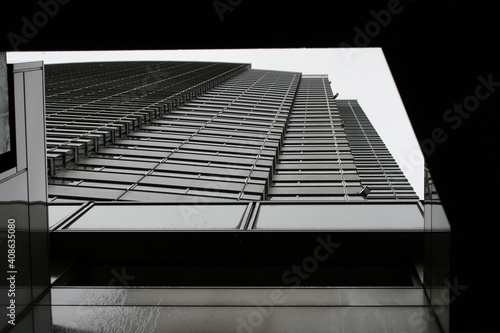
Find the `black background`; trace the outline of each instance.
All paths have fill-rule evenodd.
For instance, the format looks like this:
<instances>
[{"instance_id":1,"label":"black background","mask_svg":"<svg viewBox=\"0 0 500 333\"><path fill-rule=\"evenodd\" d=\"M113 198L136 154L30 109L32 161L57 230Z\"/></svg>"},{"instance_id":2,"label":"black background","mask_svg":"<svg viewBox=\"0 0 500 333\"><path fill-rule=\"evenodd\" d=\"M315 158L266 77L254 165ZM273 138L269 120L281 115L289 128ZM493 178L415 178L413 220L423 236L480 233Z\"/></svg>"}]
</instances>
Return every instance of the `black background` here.
<instances>
[{"instance_id":1,"label":"black background","mask_svg":"<svg viewBox=\"0 0 500 333\"><path fill-rule=\"evenodd\" d=\"M452 239L452 277L456 277L459 283L468 287L452 304L452 332L485 332L496 327L496 289L497 276L496 225L500 222L494 208L500 191L497 175L498 163L493 156L498 155L496 122L500 95L500 88L487 99L455 131L443 119L443 113L455 103L462 103L467 96L474 95L479 76L487 77L491 74L494 81L500 81L498 11L493 6L471 1L447 1L401 0L402 12L391 17L391 22L369 41L368 47L382 47L384 51L419 141L430 138L434 128L442 128L448 136L445 142L437 144L432 154L428 154L427 161L453 228ZM213 0L199 1L115 1L73 0L59 7L59 12L26 43L19 46L19 50L185 49L196 48L337 47L343 42L355 45L355 26L363 30L373 18L370 12L386 9L389 1L257 1L243 0L230 11L224 13L224 21L220 20L213 6ZM37 1L18 1L5 3L0 13L0 50L14 50L7 37L10 32L21 35L22 16L30 20L41 9Z\"/></svg>"}]
</instances>

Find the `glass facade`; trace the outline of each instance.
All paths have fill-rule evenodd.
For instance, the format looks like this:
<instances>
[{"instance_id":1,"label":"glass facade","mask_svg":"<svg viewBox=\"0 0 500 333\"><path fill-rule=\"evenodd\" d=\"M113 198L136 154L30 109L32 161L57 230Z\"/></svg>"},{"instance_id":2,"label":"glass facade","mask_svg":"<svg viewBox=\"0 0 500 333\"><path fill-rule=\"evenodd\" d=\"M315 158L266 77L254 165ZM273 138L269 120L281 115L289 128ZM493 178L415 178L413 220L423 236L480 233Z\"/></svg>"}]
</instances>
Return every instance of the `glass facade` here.
<instances>
[{"instance_id":1,"label":"glass facade","mask_svg":"<svg viewBox=\"0 0 500 333\"><path fill-rule=\"evenodd\" d=\"M16 167L17 162L16 153L15 113L14 108L13 84L12 69L6 62L6 56L5 52L0 52L0 173L6 172L6 171Z\"/></svg>"},{"instance_id":2,"label":"glass facade","mask_svg":"<svg viewBox=\"0 0 500 333\"><path fill-rule=\"evenodd\" d=\"M153 62L118 63L112 63L47 65L46 79L47 113L46 121L49 166L51 175L73 163L78 163L80 158L94 154L100 149L116 141L127 138L127 134L139 128L169 110L199 95L230 77L246 69L247 65L239 64Z\"/></svg>"},{"instance_id":3,"label":"glass facade","mask_svg":"<svg viewBox=\"0 0 500 333\"><path fill-rule=\"evenodd\" d=\"M10 115L9 100L8 77L8 73L6 61L4 51L0 55L1 60L0 61L0 156L11 150L10 133Z\"/></svg>"},{"instance_id":4,"label":"glass facade","mask_svg":"<svg viewBox=\"0 0 500 333\"><path fill-rule=\"evenodd\" d=\"M423 231L422 218L422 212L418 206L411 203L394 203L372 204L354 203L318 204L276 204L262 203L252 228L262 230L323 230L346 231ZM310 216L313 211L315 216Z\"/></svg>"},{"instance_id":5,"label":"glass facade","mask_svg":"<svg viewBox=\"0 0 500 333\"><path fill-rule=\"evenodd\" d=\"M158 331L175 330L232 332L280 330L290 332L321 331L341 328L355 332L373 331L446 332L447 308L442 311L437 295L448 292L443 286L449 253L445 251L448 228L443 210L432 200L421 203L356 100L336 100L327 76L249 68L250 64L193 62L119 62L48 65L44 78L41 65L18 65L13 73L16 80L16 141L27 150L17 155L15 172L0 174L0 184L24 205L7 204L29 232L19 232L20 250L30 254L18 260L25 275L19 277L20 311L33 306L11 332L62 332L140 330ZM425 329L409 319L425 318ZM262 325L251 324L260 313ZM2 205L8 201L2 191Z\"/></svg>"},{"instance_id":6,"label":"glass facade","mask_svg":"<svg viewBox=\"0 0 500 333\"><path fill-rule=\"evenodd\" d=\"M250 69L245 64L165 63L114 63L47 66L47 125L50 178L49 195L56 200L96 200L182 202L200 201L212 202L284 200L289 201L316 201L417 200L415 193L355 100L342 101L336 100L326 75L304 75L300 73Z\"/></svg>"},{"instance_id":7,"label":"glass facade","mask_svg":"<svg viewBox=\"0 0 500 333\"><path fill-rule=\"evenodd\" d=\"M48 293L50 285L49 245L47 201L47 181L45 148L44 109L44 86L43 63L37 62L5 66L5 62L0 57L0 67L8 69L9 84L7 88L0 82L3 91L8 91L9 97L11 129L15 128L14 136L10 137L11 143L16 142L15 150L10 150L14 164L3 164L0 173L0 245L2 256L3 279L0 285L0 305L3 310L0 322L0 331L4 332L12 328L20 332L32 332L36 329L40 332L50 332L50 307L30 312L31 307ZM26 319L21 322L22 317Z\"/></svg>"},{"instance_id":8,"label":"glass facade","mask_svg":"<svg viewBox=\"0 0 500 333\"><path fill-rule=\"evenodd\" d=\"M85 213L80 216L63 227L64 229L73 230L224 230L231 229L236 230L240 228L242 223L245 212L248 208L246 204L228 205L123 205L119 207L111 205L97 204L85 210ZM144 216L149 217L144 220Z\"/></svg>"},{"instance_id":9,"label":"glass facade","mask_svg":"<svg viewBox=\"0 0 500 333\"><path fill-rule=\"evenodd\" d=\"M360 179L361 184L368 189L367 199L372 200L403 200L407 199L412 200L418 200L418 198L399 167L368 118L359 105L356 100L338 100L337 103L339 110L339 114L344 122L345 132L353 157L353 162L356 166L356 172Z\"/></svg>"}]
</instances>

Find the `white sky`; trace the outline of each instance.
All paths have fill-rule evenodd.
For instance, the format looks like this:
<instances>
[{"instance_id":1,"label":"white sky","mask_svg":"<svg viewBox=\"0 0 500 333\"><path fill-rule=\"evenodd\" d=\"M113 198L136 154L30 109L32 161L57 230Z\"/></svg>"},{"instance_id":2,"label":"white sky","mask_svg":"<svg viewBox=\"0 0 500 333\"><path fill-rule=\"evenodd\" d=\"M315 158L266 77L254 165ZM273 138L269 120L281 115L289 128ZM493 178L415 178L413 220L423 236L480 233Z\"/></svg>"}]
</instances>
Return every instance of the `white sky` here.
<instances>
[{"instance_id":1,"label":"white sky","mask_svg":"<svg viewBox=\"0 0 500 333\"><path fill-rule=\"evenodd\" d=\"M407 177L420 199L423 199L423 185L424 181L423 156L385 58L380 48L360 48L352 49L330 48L319 48L313 49L300 48L296 49L240 49L218 50L175 50L101 51L37 52L7 52L7 63L12 63L43 60L46 64L78 62L142 60L147 61L204 61L250 63L254 69L264 69L302 72L304 74L328 74L334 93L339 93L338 99L357 99L373 125Z\"/></svg>"}]
</instances>

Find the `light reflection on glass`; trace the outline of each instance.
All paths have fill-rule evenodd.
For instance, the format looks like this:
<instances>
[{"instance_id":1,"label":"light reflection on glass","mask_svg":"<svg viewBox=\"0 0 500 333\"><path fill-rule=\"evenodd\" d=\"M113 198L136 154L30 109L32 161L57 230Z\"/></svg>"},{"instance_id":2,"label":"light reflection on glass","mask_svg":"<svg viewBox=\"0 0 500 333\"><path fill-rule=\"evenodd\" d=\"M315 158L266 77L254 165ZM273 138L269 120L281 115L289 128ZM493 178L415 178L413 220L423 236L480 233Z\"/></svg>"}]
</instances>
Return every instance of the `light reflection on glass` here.
<instances>
[{"instance_id":1,"label":"light reflection on glass","mask_svg":"<svg viewBox=\"0 0 500 333\"><path fill-rule=\"evenodd\" d=\"M423 230L423 217L416 203L410 203L408 204L386 204L374 205L368 204L364 205L360 204L304 205L281 205L265 204L261 205L254 228L255 229L295 229L306 230L310 229L341 230Z\"/></svg>"},{"instance_id":2,"label":"light reflection on glass","mask_svg":"<svg viewBox=\"0 0 500 333\"><path fill-rule=\"evenodd\" d=\"M163 230L176 229L180 230L187 229L236 229L239 225L246 209L247 205L177 205L173 206L165 205L120 205L114 206L98 205L93 207L68 228L72 230L81 229L92 229L97 230L110 229L135 230L140 229Z\"/></svg>"}]
</instances>

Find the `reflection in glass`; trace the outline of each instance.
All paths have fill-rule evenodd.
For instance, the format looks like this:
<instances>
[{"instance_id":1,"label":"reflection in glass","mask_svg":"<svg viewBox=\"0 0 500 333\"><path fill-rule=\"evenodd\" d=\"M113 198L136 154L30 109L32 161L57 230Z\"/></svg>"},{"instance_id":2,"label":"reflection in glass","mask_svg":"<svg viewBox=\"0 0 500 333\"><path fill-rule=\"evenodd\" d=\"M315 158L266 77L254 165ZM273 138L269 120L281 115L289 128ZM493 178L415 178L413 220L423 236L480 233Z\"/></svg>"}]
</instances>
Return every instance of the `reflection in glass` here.
<instances>
[{"instance_id":1,"label":"reflection in glass","mask_svg":"<svg viewBox=\"0 0 500 333\"><path fill-rule=\"evenodd\" d=\"M296 229L305 230L309 229L340 230L423 230L423 217L417 203L410 203L406 204L325 204L289 205L261 204L254 229Z\"/></svg>"},{"instance_id":2,"label":"reflection in glass","mask_svg":"<svg viewBox=\"0 0 500 333\"><path fill-rule=\"evenodd\" d=\"M5 60L5 53L0 52L0 155L10 151L10 121L9 110L8 87L8 83L7 66Z\"/></svg>"},{"instance_id":3,"label":"reflection in glass","mask_svg":"<svg viewBox=\"0 0 500 333\"><path fill-rule=\"evenodd\" d=\"M100 230L107 229L122 230L145 229L159 230L177 229L181 230L186 229L234 229L238 228L246 209L247 205L177 205L173 206L163 205L159 206L153 205L117 205L113 206L99 205L95 205L79 219L69 226L70 230L81 229Z\"/></svg>"},{"instance_id":4,"label":"reflection in glass","mask_svg":"<svg viewBox=\"0 0 500 333\"><path fill-rule=\"evenodd\" d=\"M78 210L81 206L82 205L49 205L48 211L49 217L49 228L51 228L55 226L58 222L62 221L62 220Z\"/></svg>"},{"instance_id":5,"label":"reflection in glass","mask_svg":"<svg viewBox=\"0 0 500 333\"><path fill-rule=\"evenodd\" d=\"M451 227L440 199L433 180L429 170L425 167L425 198L424 202L425 212L425 247L424 288L426 292L432 308L442 328L445 333L449 332L450 304L452 300L450 297L450 239Z\"/></svg>"}]
</instances>

